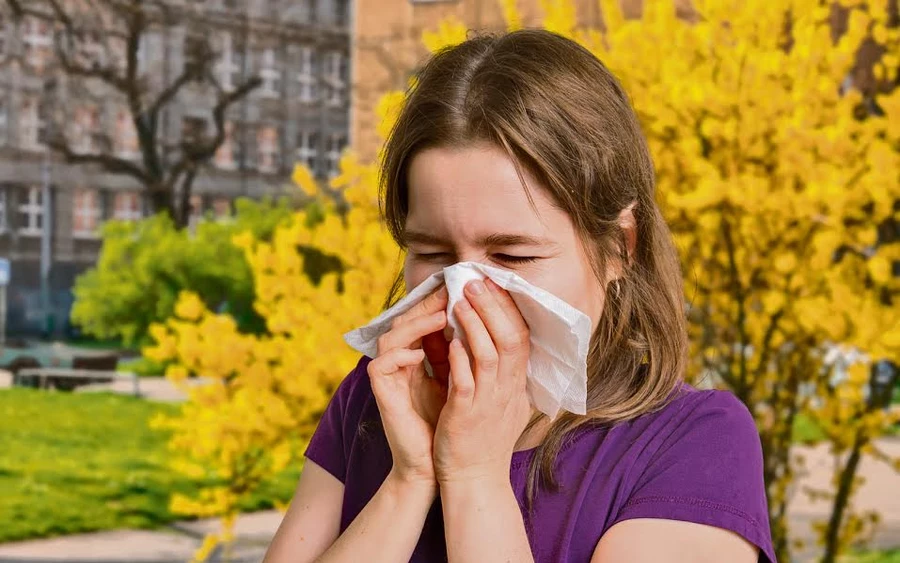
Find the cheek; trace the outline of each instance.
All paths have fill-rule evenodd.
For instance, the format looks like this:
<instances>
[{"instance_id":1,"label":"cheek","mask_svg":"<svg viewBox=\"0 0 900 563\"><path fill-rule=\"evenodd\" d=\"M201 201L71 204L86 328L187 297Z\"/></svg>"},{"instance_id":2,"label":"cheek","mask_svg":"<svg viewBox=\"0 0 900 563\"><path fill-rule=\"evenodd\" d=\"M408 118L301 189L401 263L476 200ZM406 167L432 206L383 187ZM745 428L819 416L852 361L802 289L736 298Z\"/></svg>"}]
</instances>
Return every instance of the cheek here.
<instances>
[{"instance_id":1,"label":"cheek","mask_svg":"<svg viewBox=\"0 0 900 563\"><path fill-rule=\"evenodd\" d=\"M591 320L593 331L597 328L604 307L605 297L602 285L597 279L589 265L580 264L574 267L570 264L568 270L571 275L563 276L554 276L555 279L548 288L552 292L580 311L586 314ZM558 271L564 271L561 267Z\"/></svg>"},{"instance_id":2,"label":"cheek","mask_svg":"<svg viewBox=\"0 0 900 563\"><path fill-rule=\"evenodd\" d=\"M599 323L603 309L604 303L604 294L601 287L592 272L588 272L588 274L579 279L579 283L575 283L566 290L570 297L567 300L571 305L587 315L591 319L592 331L596 329Z\"/></svg>"}]
</instances>

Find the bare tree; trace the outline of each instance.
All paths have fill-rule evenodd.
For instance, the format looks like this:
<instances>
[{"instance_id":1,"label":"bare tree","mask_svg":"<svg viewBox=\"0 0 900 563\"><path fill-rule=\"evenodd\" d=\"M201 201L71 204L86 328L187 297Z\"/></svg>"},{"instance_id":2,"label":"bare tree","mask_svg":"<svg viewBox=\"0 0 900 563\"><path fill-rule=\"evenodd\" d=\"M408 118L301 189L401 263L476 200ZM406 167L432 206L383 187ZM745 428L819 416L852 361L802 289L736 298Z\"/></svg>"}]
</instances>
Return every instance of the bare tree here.
<instances>
[{"instance_id":1,"label":"bare tree","mask_svg":"<svg viewBox=\"0 0 900 563\"><path fill-rule=\"evenodd\" d=\"M96 166L107 172L131 176L143 186L153 211L168 213L181 228L188 224L192 186L199 171L215 154L226 138L225 118L228 109L262 83L257 75L223 87L214 70L217 55L210 42L212 27L202 16L169 0L6 0L16 20L32 17L52 25L55 72L65 82L85 85L98 84L106 92L124 100L136 133L140 158L132 159L117 157L108 140L84 152L73 146L66 133L66 118L57 114L46 145L69 163ZM167 108L188 88L210 96L211 129L194 131L174 143L161 129ZM186 32L183 68L171 77L164 67L157 72L142 72L139 66L139 49L145 36L181 26ZM52 78L50 90L58 86Z\"/></svg>"}]
</instances>

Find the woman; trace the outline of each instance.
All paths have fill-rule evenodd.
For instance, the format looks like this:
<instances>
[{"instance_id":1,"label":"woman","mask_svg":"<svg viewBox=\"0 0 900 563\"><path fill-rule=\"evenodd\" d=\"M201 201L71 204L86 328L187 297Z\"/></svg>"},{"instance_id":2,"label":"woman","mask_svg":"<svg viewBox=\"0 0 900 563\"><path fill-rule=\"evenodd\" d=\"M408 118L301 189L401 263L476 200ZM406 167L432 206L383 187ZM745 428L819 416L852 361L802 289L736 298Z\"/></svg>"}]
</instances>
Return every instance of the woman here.
<instances>
[{"instance_id":1,"label":"woman","mask_svg":"<svg viewBox=\"0 0 900 563\"><path fill-rule=\"evenodd\" d=\"M512 270L530 283L550 291L590 316L594 329L588 363L588 416L567 414L551 421L530 407L525 388L529 330L509 295L492 283L470 282L456 311L472 351L445 339L447 296L442 288L400 318L380 340L376 358L364 358L337 390L306 452L307 462L290 507L266 557L268 562L492 562L731 562L774 561L767 515L759 438L748 410L729 393L696 390L682 383L687 345L680 271L669 232L654 201L654 170L636 118L619 83L595 57L573 42L545 31L525 30L498 37L478 37L436 55L424 66L387 144L383 171L384 211L392 235L407 251L403 274L407 289L454 262L476 261ZM433 380L424 374L425 356L436 371Z\"/></svg>"}]
</instances>

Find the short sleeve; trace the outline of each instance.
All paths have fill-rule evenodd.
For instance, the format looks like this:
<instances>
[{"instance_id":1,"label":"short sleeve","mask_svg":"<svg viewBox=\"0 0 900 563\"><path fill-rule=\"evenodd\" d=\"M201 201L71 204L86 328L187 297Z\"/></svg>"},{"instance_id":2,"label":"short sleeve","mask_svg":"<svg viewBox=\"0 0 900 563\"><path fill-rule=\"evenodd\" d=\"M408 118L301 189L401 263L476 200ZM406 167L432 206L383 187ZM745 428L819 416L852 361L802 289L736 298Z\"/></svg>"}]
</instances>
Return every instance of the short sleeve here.
<instances>
[{"instance_id":1,"label":"short sleeve","mask_svg":"<svg viewBox=\"0 0 900 563\"><path fill-rule=\"evenodd\" d=\"M721 391L698 392L699 399L685 409L689 410L663 442L637 482L629 499L623 506L612 525L621 521L638 518L654 518L684 521L717 527L737 533L760 549L760 562L775 563L775 558L769 525L763 470L762 450L759 435L750 412L733 394Z\"/></svg>"},{"instance_id":2,"label":"short sleeve","mask_svg":"<svg viewBox=\"0 0 900 563\"><path fill-rule=\"evenodd\" d=\"M340 384L329 402L305 451L305 457L320 466L341 481L345 482L347 470L347 460L351 443L355 436L361 410L353 405L359 401L362 393L361 387L364 382L368 383L367 366L369 359L363 356L357 365Z\"/></svg>"}]
</instances>

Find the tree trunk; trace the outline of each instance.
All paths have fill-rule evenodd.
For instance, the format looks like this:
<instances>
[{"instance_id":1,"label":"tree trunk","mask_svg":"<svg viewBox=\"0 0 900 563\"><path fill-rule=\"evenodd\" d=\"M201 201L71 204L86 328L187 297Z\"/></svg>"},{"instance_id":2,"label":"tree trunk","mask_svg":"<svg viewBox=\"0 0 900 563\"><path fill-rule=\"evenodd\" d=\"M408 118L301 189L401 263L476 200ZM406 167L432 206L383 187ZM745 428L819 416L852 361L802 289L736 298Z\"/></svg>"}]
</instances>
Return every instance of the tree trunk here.
<instances>
[{"instance_id":1,"label":"tree trunk","mask_svg":"<svg viewBox=\"0 0 900 563\"><path fill-rule=\"evenodd\" d=\"M825 552L821 563L835 563L840 550L839 539L845 511L850 498L852 486L861 457L861 451L868 440L857 433L849 458L840 473L838 490L834 500L831 516L827 525Z\"/></svg>"},{"instance_id":2,"label":"tree trunk","mask_svg":"<svg viewBox=\"0 0 900 563\"><path fill-rule=\"evenodd\" d=\"M152 188L148 190L149 194L149 199L151 208L151 212L155 214L160 213L164 213L174 220L176 217L175 211L168 191L161 189L154 189Z\"/></svg>"}]
</instances>

